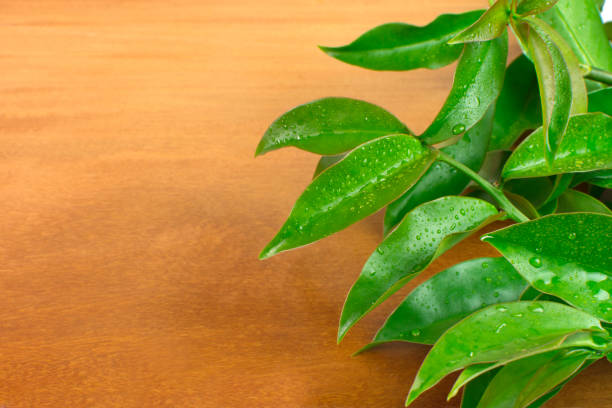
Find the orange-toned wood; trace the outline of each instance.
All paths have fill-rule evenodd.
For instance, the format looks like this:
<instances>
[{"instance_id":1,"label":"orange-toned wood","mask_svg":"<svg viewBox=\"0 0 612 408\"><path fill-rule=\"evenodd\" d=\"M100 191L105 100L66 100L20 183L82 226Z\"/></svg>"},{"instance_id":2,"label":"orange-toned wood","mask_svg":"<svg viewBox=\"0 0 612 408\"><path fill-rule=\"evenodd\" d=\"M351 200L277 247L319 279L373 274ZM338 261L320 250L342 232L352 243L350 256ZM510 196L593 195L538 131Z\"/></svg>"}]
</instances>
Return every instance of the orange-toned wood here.
<instances>
[{"instance_id":1,"label":"orange-toned wood","mask_svg":"<svg viewBox=\"0 0 612 408\"><path fill-rule=\"evenodd\" d=\"M487 5L484 0L422 2L414 0L295 0L3 1L0 16L0 198L0 406L8 408L41 407L400 407L426 348L418 345L391 345L351 359L350 354L367 342L400 297L396 296L357 326L340 347L335 345L336 325L345 294L381 235L380 214L318 244L261 262L255 256L280 225L303 187L308 183L316 157L289 149L254 160L253 153L261 133L276 116L297 104L331 94L366 99L386 107L421 132L439 108L452 81L453 68L405 73L375 73L340 64L317 51L316 44L342 45L375 24L400 20L424 24L443 11L461 11ZM565 389L552 407L611 407L610 367L599 363ZM495 253L473 238L438 260L422 278L469 257ZM442 407L449 380L417 401L415 407Z\"/></svg>"}]
</instances>

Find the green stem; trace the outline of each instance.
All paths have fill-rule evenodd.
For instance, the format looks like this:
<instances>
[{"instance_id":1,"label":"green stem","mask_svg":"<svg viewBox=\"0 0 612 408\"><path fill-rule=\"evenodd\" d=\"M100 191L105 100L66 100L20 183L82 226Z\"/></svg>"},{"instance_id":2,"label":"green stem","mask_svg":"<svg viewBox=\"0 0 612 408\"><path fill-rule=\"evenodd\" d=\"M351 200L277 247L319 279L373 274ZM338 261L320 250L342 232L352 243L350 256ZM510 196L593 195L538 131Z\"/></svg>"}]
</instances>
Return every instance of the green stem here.
<instances>
[{"instance_id":1,"label":"green stem","mask_svg":"<svg viewBox=\"0 0 612 408\"><path fill-rule=\"evenodd\" d=\"M529 218L524 215L519 209L515 207L501 191L468 167L449 156L440 150L438 159L454 167L468 176L494 198L502 209L507 213L510 218L517 222L522 222L529 221Z\"/></svg>"},{"instance_id":2,"label":"green stem","mask_svg":"<svg viewBox=\"0 0 612 408\"><path fill-rule=\"evenodd\" d=\"M592 67L588 67L588 71L584 76L586 78L612 86L612 73L607 71Z\"/></svg>"}]
</instances>

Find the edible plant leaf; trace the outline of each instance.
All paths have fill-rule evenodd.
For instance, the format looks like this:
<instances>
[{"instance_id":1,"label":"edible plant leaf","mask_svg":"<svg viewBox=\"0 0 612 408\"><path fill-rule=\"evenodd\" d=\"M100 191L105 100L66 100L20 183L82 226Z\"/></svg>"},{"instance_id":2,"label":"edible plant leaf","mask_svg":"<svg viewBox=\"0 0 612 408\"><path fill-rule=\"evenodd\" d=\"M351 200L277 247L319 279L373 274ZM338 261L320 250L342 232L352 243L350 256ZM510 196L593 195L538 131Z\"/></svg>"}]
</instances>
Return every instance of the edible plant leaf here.
<instances>
[{"instance_id":1,"label":"edible plant leaf","mask_svg":"<svg viewBox=\"0 0 612 408\"><path fill-rule=\"evenodd\" d=\"M468 176L445 163L438 161L432 165L416 184L388 206L384 218L384 235L388 234L403 218L407 213L420 204L445 196L460 194L468 184L470 180ZM463 136L456 144L445 147L440 150L475 171L479 169L483 162L491 133L493 110L493 105L480 122L467 132Z\"/></svg>"},{"instance_id":2,"label":"edible plant leaf","mask_svg":"<svg viewBox=\"0 0 612 408\"><path fill-rule=\"evenodd\" d=\"M302 246L337 232L377 211L396 198L413 185L434 160L437 155L434 151L423 146L421 142L412 136L401 134L386 136L361 145L350 153L341 161L319 175L306 189L298 199L287 220L278 233L260 254L260 259L265 259L282 251Z\"/></svg>"},{"instance_id":3,"label":"edible plant leaf","mask_svg":"<svg viewBox=\"0 0 612 408\"><path fill-rule=\"evenodd\" d=\"M499 368L487 372L481 375L474 379L465 386L462 397L461 408L477 408L479 402L483 394L491 381L495 376L499 370Z\"/></svg>"},{"instance_id":4,"label":"edible plant leaf","mask_svg":"<svg viewBox=\"0 0 612 408\"><path fill-rule=\"evenodd\" d=\"M612 87L608 87L610 88L606 88L591 92L588 94L589 112L602 112L608 115L612 115Z\"/></svg>"},{"instance_id":5,"label":"edible plant leaf","mask_svg":"<svg viewBox=\"0 0 612 408\"><path fill-rule=\"evenodd\" d=\"M493 129L489 150L509 149L524 132L529 129L534 129L542 125L542 117L537 77L533 64L526 56L521 55L512 62L506 70L503 86L496 105Z\"/></svg>"},{"instance_id":6,"label":"edible plant leaf","mask_svg":"<svg viewBox=\"0 0 612 408\"><path fill-rule=\"evenodd\" d=\"M609 71L612 71L612 49L609 44L598 8L594 3L587 0L560 0L554 7L539 16L546 21L566 40L581 63Z\"/></svg>"},{"instance_id":7,"label":"edible plant leaf","mask_svg":"<svg viewBox=\"0 0 612 408\"><path fill-rule=\"evenodd\" d=\"M518 146L506 163L501 176L507 180L515 178L538 177L573 172L581 172L612 168L612 117L601 113L589 113L571 117L565 136L552 163L548 163L543 153L545 142L541 127L535 131Z\"/></svg>"},{"instance_id":8,"label":"edible plant leaf","mask_svg":"<svg viewBox=\"0 0 612 408\"><path fill-rule=\"evenodd\" d=\"M478 123L498 96L502 87L508 48L507 33L493 40L484 42L467 43L458 64L452 88L449 95L440 111L432 123L420 137L429 144L438 143L457 136L468 130Z\"/></svg>"},{"instance_id":9,"label":"edible plant leaf","mask_svg":"<svg viewBox=\"0 0 612 408\"><path fill-rule=\"evenodd\" d=\"M567 213L584 212L599 213L607 215L612 215L612 211L605 204L598 200L596 198L582 192L574 190L568 190L559 197L558 204L557 213ZM612 270L610 272L612 275Z\"/></svg>"},{"instance_id":10,"label":"edible plant leaf","mask_svg":"<svg viewBox=\"0 0 612 408\"><path fill-rule=\"evenodd\" d=\"M326 156L321 157L316 167L313 175L313 179L317 177L320 173L338 162L344 158L347 154L338 154L340 155Z\"/></svg>"},{"instance_id":11,"label":"edible plant leaf","mask_svg":"<svg viewBox=\"0 0 612 408\"><path fill-rule=\"evenodd\" d=\"M363 143L379 137L397 133L410 133L406 126L388 112L380 107L367 102L348 98L340 98L335 97L321 99L299 106L282 115L268 129L257 147L256 156L284 147L293 146L307 151L324 155L335 155L350 150Z\"/></svg>"},{"instance_id":12,"label":"edible plant leaf","mask_svg":"<svg viewBox=\"0 0 612 408\"><path fill-rule=\"evenodd\" d=\"M481 200L472 198L451 196L442 198L419 206L406 215L402 221L385 239L373 253L365 264L359 277L351 289L344 304L339 326L338 341L342 339L348 330L361 318L423 270L437 257L481 226L495 220L499 215L495 207Z\"/></svg>"},{"instance_id":13,"label":"edible plant leaf","mask_svg":"<svg viewBox=\"0 0 612 408\"><path fill-rule=\"evenodd\" d=\"M609 295L612 291L612 260L609 246L612 241L612 216L590 213L573 213L547 216L536 220L514 225L488 234L482 239L495 247L533 287L542 292L554 295L572 305L608 322L612 321L612 300Z\"/></svg>"},{"instance_id":14,"label":"edible plant leaf","mask_svg":"<svg viewBox=\"0 0 612 408\"><path fill-rule=\"evenodd\" d=\"M346 63L374 70L386 70L399 71L420 68L436 69L448 65L457 59L463 49L462 45L456 45L448 44L448 40L464 29L472 24L483 14L483 9L460 14L448 14L442 15L426 26L417 26L401 23L390 23L379 26L367 32L348 45L339 47L320 47L322 51L335 58Z\"/></svg>"},{"instance_id":15,"label":"edible plant leaf","mask_svg":"<svg viewBox=\"0 0 612 408\"><path fill-rule=\"evenodd\" d=\"M479 258L460 263L437 274L411 292L390 316L367 348L377 344L392 341L407 341L428 344L433 344L448 328L475 311L488 305L517 300L528 285L525 281L504 258Z\"/></svg>"},{"instance_id":16,"label":"edible plant leaf","mask_svg":"<svg viewBox=\"0 0 612 408\"><path fill-rule=\"evenodd\" d=\"M518 397L516 404L518 406L526 406L535 401L568 378L580 369L580 368L593 354L587 350L581 349L562 350L559 354L555 355L553 359L542 365L531 377Z\"/></svg>"},{"instance_id":17,"label":"edible plant leaf","mask_svg":"<svg viewBox=\"0 0 612 408\"><path fill-rule=\"evenodd\" d=\"M507 0L497 0L474 24L462 31L450 40L448 44L454 44L479 41L486 41L494 39L498 37L504 33L508 21Z\"/></svg>"},{"instance_id":18,"label":"edible plant leaf","mask_svg":"<svg viewBox=\"0 0 612 408\"><path fill-rule=\"evenodd\" d=\"M477 408L487 408L491 407L502 408L514 408L522 392L536 373L542 366L546 366L558 356L564 354L565 350L554 350L548 352L537 354L511 362L504 366L493 379L483 394L479 404Z\"/></svg>"},{"instance_id":19,"label":"edible plant leaf","mask_svg":"<svg viewBox=\"0 0 612 408\"><path fill-rule=\"evenodd\" d=\"M516 10L516 14L523 16L535 14L539 14L553 7L558 0L523 0L518 3Z\"/></svg>"},{"instance_id":20,"label":"edible plant leaf","mask_svg":"<svg viewBox=\"0 0 612 408\"><path fill-rule=\"evenodd\" d=\"M471 315L449 329L433 346L424 361L411 388L407 401L407 406L423 392L433 386L447 375L466 366L479 363L496 361L524 355L526 350L540 347L573 333L591 330L602 331L599 321L586 313L561 304L550 302L527 302L521 301L490 306Z\"/></svg>"}]
</instances>

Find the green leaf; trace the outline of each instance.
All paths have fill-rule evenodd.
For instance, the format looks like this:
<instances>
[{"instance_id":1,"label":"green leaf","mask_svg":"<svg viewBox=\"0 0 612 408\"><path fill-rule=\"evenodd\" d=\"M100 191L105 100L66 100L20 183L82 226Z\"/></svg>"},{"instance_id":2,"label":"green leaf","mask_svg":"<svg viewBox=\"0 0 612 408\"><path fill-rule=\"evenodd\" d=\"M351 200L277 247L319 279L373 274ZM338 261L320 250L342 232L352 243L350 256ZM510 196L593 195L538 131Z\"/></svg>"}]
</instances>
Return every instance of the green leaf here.
<instances>
[{"instance_id":1,"label":"green leaf","mask_svg":"<svg viewBox=\"0 0 612 408\"><path fill-rule=\"evenodd\" d=\"M568 190L559 197L557 213L566 213L585 212L598 213L608 215L612 215L612 211L603 203L590 195L574 190ZM612 270L610 272L612 275Z\"/></svg>"},{"instance_id":2,"label":"green leaf","mask_svg":"<svg viewBox=\"0 0 612 408\"><path fill-rule=\"evenodd\" d=\"M350 44L342 47L320 47L322 51L335 58L346 63L374 70L388 70L397 71L423 68L436 69L447 65L458 59L464 46L447 44L449 39L473 23L482 15L483 9L460 14L448 14L442 15L426 26L417 26L400 23L390 23L379 26L367 32Z\"/></svg>"},{"instance_id":3,"label":"green leaf","mask_svg":"<svg viewBox=\"0 0 612 408\"><path fill-rule=\"evenodd\" d=\"M606 36L609 41L612 41L612 22L607 22L604 24L604 28Z\"/></svg>"},{"instance_id":4,"label":"green leaf","mask_svg":"<svg viewBox=\"0 0 612 408\"><path fill-rule=\"evenodd\" d=\"M548 401L558 394L564 386L582 371L594 362L596 360L587 360L576 372L567 379L557 386L552 390L546 394L542 396L528 406L528 408L538 408L544 405Z\"/></svg>"},{"instance_id":5,"label":"green leaf","mask_svg":"<svg viewBox=\"0 0 612 408\"><path fill-rule=\"evenodd\" d=\"M530 201L522 196L508 191L504 191L504 195L510 200L512 204L516 207L525 215L530 219L540 218L540 214Z\"/></svg>"},{"instance_id":6,"label":"green leaf","mask_svg":"<svg viewBox=\"0 0 612 408\"><path fill-rule=\"evenodd\" d=\"M612 115L612 87L610 87L591 92L588 94L589 112L602 112L608 115Z\"/></svg>"},{"instance_id":7,"label":"green leaf","mask_svg":"<svg viewBox=\"0 0 612 408\"><path fill-rule=\"evenodd\" d=\"M334 98L321 99L299 106L284 114L269 127L259 144L256 151L256 156L287 146L294 146L303 150L324 155L335 155L350 150L363 143L382 136L398 133L410 133L406 126L387 111L375 105L363 101L347 98Z\"/></svg>"},{"instance_id":8,"label":"green leaf","mask_svg":"<svg viewBox=\"0 0 612 408\"><path fill-rule=\"evenodd\" d=\"M523 16L537 14L539 14L553 7L558 0L523 0L518 3L516 11L517 14Z\"/></svg>"},{"instance_id":9,"label":"green leaf","mask_svg":"<svg viewBox=\"0 0 612 408\"><path fill-rule=\"evenodd\" d=\"M437 274L410 293L388 319L367 348L389 341L405 341L428 344L433 344L448 328L475 311L488 305L517 300L528 285L525 281L504 258L479 258L460 263Z\"/></svg>"},{"instance_id":10,"label":"green leaf","mask_svg":"<svg viewBox=\"0 0 612 408\"><path fill-rule=\"evenodd\" d=\"M456 70L453 86L445 103L433 122L420 137L430 144L434 144L458 136L471 128L480 121L487 111L490 105L494 103L500 92L502 87L508 48L507 33L492 41L467 43Z\"/></svg>"},{"instance_id":11,"label":"green leaf","mask_svg":"<svg viewBox=\"0 0 612 408\"><path fill-rule=\"evenodd\" d=\"M483 394L479 404L478 408L492 407L501 408L514 408L517 401L525 388L531 379L542 366L546 366L559 355L563 354L566 350L554 350L548 352L537 354L511 362L504 366L493 379Z\"/></svg>"},{"instance_id":12,"label":"green leaf","mask_svg":"<svg viewBox=\"0 0 612 408\"><path fill-rule=\"evenodd\" d=\"M455 396L463 386L473 381L483 375L497 369L514 361L543 353L566 348L579 347L592 347L596 349L600 347L596 343L592 334L590 333L579 332L565 337L562 337L551 342L535 348L527 349L506 359L501 359L496 362L474 364L466 367L458 377L448 395L449 400Z\"/></svg>"},{"instance_id":13,"label":"green leaf","mask_svg":"<svg viewBox=\"0 0 612 408\"><path fill-rule=\"evenodd\" d=\"M332 234L374 213L396 198L413 185L435 159L436 152L423 146L420 141L411 136L402 134L383 137L361 145L350 153L341 161L319 175L306 189L297 201L288 219L274 238L259 255L261 260L283 251L305 245Z\"/></svg>"},{"instance_id":14,"label":"green leaf","mask_svg":"<svg viewBox=\"0 0 612 408\"><path fill-rule=\"evenodd\" d=\"M612 53L601 18L598 8L592 1L584 0L560 0L553 8L539 16L549 23L568 43L581 63L609 71L612 71Z\"/></svg>"},{"instance_id":15,"label":"green leaf","mask_svg":"<svg viewBox=\"0 0 612 408\"><path fill-rule=\"evenodd\" d=\"M553 190L553 183L546 177L539 177L541 178L519 179L511 180L504 184L504 190L520 195L525 198L537 209L545 203Z\"/></svg>"},{"instance_id":16,"label":"green leaf","mask_svg":"<svg viewBox=\"0 0 612 408\"><path fill-rule=\"evenodd\" d=\"M504 33L508 22L509 10L507 10L507 0L498 0L473 24L458 34L449 41L449 44L454 44L479 41L486 41L494 39L500 36Z\"/></svg>"},{"instance_id":17,"label":"green leaf","mask_svg":"<svg viewBox=\"0 0 612 408\"><path fill-rule=\"evenodd\" d=\"M576 173L573 179L572 186L576 186L584 182L587 182L594 185L604 188L612 188L612 170L601 170L599 171L586 172L580 173Z\"/></svg>"},{"instance_id":18,"label":"green leaf","mask_svg":"<svg viewBox=\"0 0 612 408\"><path fill-rule=\"evenodd\" d=\"M591 330L603 331L597 319L581 311L554 302L525 302L521 301L490 306L469 316L448 330L433 346L424 361L411 388L407 401L407 406L423 392L433 386L447 375L468 365L510 359L514 356L523 356L527 350L544 346L572 333Z\"/></svg>"},{"instance_id":19,"label":"green leaf","mask_svg":"<svg viewBox=\"0 0 612 408\"><path fill-rule=\"evenodd\" d=\"M534 129L542 125L542 116L537 77L533 63L522 54L507 67L502 90L497 101L492 135L489 150L509 149L526 130Z\"/></svg>"},{"instance_id":20,"label":"green leaf","mask_svg":"<svg viewBox=\"0 0 612 408\"><path fill-rule=\"evenodd\" d=\"M547 163L544 153L545 140L541 128L537 129L520 145L516 149L506 163L501 176L507 180L515 178L539 177L571 172L581 172L612 168L612 118L602 113L590 113L571 117L565 136L552 163Z\"/></svg>"},{"instance_id":21,"label":"green leaf","mask_svg":"<svg viewBox=\"0 0 612 408\"><path fill-rule=\"evenodd\" d=\"M511 226L486 235L483 239L495 247L533 287L542 292L554 295L573 305L605 321L612 322L612 301L609 296L612 291L612 261L609 244L612 240L612 216L589 213L552 215L528 222Z\"/></svg>"},{"instance_id":22,"label":"green leaf","mask_svg":"<svg viewBox=\"0 0 612 408\"><path fill-rule=\"evenodd\" d=\"M321 157L316 167L313 175L313 179L317 177L321 173L328 168L332 166L344 158L347 154L338 154L340 155L329 156L325 156Z\"/></svg>"},{"instance_id":23,"label":"green leaf","mask_svg":"<svg viewBox=\"0 0 612 408\"><path fill-rule=\"evenodd\" d=\"M432 165L415 185L387 207L384 219L384 235L388 234L403 218L407 213L420 204L448 195L456 195L461 193L469 183L470 178L450 165L439 161ZM463 135L461 139L455 144L439 149L476 172L483 163L491 133L493 106L477 125Z\"/></svg>"},{"instance_id":24,"label":"green leaf","mask_svg":"<svg viewBox=\"0 0 612 408\"><path fill-rule=\"evenodd\" d=\"M562 39L544 22L536 18L529 17L524 20L529 23L530 30L528 38L529 51L536 68L543 113L543 134L546 142L545 147L546 157L550 162L558 149L568 125L570 114L583 113L587 111L587 103L586 88L576 59Z\"/></svg>"},{"instance_id":25,"label":"green leaf","mask_svg":"<svg viewBox=\"0 0 612 408\"><path fill-rule=\"evenodd\" d=\"M526 406L535 401L578 371L583 364L594 354L590 351L582 349L568 349L556 354L553 359L540 367L531 377L518 397L516 404L518 406Z\"/></svg>"},{"instance_id":26,"label":"green leaf","mask_svg":"<svg viewBox=\"0 0 612 408\"><path fill-rule=\"evenodd\" d=\"M499 215L495 207L483 201L472 198L451 196L438 199L415 208L401 222L385 239L369 258L360 275L348 294L341 316L338 337L339 342L348 330L361 318L423 270L437 257L481 226L495 220Z\"/></svg>"}]
</instances>

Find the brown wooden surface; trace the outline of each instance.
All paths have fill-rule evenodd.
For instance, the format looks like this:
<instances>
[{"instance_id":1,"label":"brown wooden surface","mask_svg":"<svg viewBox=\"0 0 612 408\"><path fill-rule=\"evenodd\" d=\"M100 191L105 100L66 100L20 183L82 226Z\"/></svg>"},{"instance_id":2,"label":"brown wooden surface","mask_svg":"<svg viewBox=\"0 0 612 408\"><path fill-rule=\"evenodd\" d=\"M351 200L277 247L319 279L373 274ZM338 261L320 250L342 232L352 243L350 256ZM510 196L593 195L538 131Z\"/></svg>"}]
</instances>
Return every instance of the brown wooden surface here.
<instances>
[{"instance_id":1,"label":"brown wooden surface","mask_svg":"<svg viewBox=\"0 0 612 408\"><path fill-rule=\"evenodd\" d=\"M312 246L261 262L255 256L287 216L295 198L308 182L317 159L312 155L288 149L253 160L255 145L268 124L284 110L328 94L362 98L387 107L419 133L434 116L451 84L453 68L405 73L375 73L344 65L317 51L316 44L340 45L376 24L400 20L424 24L440 13L485 6L485 1L348 0L52 1L5 1L0 1L0 142L0 407L400 407L426 349L417 345L392 345L351 359L350 354L367 342L400 297L396 296L352 330L341 346L335 346L336 326L346 292L381 236L380 214ZM567 387L550 407L612 407L609 366L599 363ZM433 264L428 275L469 257L495 253L473 238ZM417 401L415 407L442 407L449 380Z\"/></svg>"}]
</instances>

